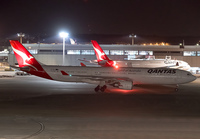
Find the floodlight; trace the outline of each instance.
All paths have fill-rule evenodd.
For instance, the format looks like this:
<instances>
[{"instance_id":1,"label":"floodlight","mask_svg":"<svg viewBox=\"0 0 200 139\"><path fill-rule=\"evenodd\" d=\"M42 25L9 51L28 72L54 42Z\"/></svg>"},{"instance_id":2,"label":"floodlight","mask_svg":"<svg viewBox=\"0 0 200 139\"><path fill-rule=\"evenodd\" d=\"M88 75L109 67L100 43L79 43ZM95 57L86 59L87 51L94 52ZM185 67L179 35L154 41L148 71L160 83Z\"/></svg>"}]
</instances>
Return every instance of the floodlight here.
<instances>
[{"instance_id":1,"label":"floodlight","mask_svg":"<svg viewBox=\"0 0 200 139\"><path fill-rule=\"evenodd\" d=\"M65 32L61 32L59 33L60 37L65 38L66 38L70 35L69 34Z\"/></svg>"}]
</instances>

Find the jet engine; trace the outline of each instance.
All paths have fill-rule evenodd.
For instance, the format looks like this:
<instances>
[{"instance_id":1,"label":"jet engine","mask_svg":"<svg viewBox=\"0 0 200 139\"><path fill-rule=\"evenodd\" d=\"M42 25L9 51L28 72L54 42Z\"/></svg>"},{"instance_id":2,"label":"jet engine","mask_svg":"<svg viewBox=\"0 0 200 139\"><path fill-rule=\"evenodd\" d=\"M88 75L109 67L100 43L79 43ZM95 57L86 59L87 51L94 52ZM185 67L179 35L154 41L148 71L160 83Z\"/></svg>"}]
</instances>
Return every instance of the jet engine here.
<instances>
[{"instance_id":1,"label":"jet engine","mask_svg":"<svg viewBox=\"0 0 200 139\"><path fill-rule=\"evenodd\" d=\"M109 60L101 60L103 61L99 61L98 64L102 66L105 66L108 61Z\"/></svg>"},{"instance_id":2,"label":"jet engine","mask_svg":"<svg viewBox=\"0 0 200 139\"><path fill-rule=\"evenodd\" d=\"M23 66L25 67L20 67L20 70L26 72L30 72L31 70L32 69L28 66Z\"/></svg>"},{"instance_id":3,"label":"jet engine","mask_svg":"<svg viewBox=\"0 0 200 139\"><path fill-rule=\"evenodd\" d=\"M133 83L130 81L116 81L118 82L114 82L114 83L110 85L116 88L118 88L126 90L132 90L133 86Z\"/></svg>"},{"instance_id":4,"label":"jet engine","mask_svg":"<svg viewBox=\"0 0 200 139\"><path fill-rule=\"evenodd\" d=\"M101 60L103 61L99 61L98 64L104 67L114 67L118 64L114 61L112 60Z\"/></svg>"}]
</instances>

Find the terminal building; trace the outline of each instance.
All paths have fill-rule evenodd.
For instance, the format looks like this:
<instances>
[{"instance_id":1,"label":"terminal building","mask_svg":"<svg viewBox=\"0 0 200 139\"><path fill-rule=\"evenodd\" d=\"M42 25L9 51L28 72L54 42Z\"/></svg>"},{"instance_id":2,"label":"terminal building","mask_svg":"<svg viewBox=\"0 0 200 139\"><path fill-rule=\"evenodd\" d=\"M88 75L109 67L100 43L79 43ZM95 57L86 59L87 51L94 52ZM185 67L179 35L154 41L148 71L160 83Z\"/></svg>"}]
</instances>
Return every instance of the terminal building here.
<instances>
[{"instance_id":1,"label":"terminal building","mask_svg":"<svg viewBox=\"0 0 200 139\"><path fill-rule=\"evenodd\" d=\"M200 67L200 46L194 45L189 45L182 47L178 45L164 45L166 46L158 45L160 46L154 45L145 45L147 46L141 45L110 45L100 44L100 45L104 51L108 56L110 58L113 60L129 60L134 59L140 57L144 57L148 55L156 56L155 57L155 59L165 59L166 56L171 56L172 59L182 60L186 62L192 67ZM37 60L45 64L50 65L63 65L63 45L62 43L56 44L43 44L39 43L41 44L23 44L34 56ZM65 61L64 65L71 66L80 66L80 62L82 62L77 59L95 60L96 58L93 48L92 44L66 44L65 47ZM15 65L17 62L13 52L11 48L9 53L8 56L8 63L11 65ZM87 65L91 65L91 63L84 63Z\"/></svg>"}]
</instances>

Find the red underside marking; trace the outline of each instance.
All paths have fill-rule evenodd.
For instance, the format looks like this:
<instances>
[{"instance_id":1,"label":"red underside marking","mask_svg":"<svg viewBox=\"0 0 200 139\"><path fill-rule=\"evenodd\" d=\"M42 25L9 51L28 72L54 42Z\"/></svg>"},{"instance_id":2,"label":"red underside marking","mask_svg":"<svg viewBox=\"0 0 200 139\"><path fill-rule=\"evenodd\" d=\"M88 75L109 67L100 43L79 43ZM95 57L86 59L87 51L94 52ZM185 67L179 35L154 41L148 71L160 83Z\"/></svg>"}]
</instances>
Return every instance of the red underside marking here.
<instances>
[{"instance_id":1,"label":"red underside marking","mask_svg":"<svg viewBox=\"0 0 200 139\"><path fill-rule=\"evenodd\" d=\"M67 72L61 71L62 75L68 75L69 77L69 74L65 73Z\"/></svg>"},{"instance_id":2,"label":"red underside marking","mask_svg":"<svg viewBox=\"0 0 200 139\"><path fill-rule=\"evenodd\" d=\"M83 67L87 66L85 64L81 62L82 63L80 63L82 67Z\"/></svg>"},{"instance_id":3,"label":"red underside marking","mask_svg":"<svg viewBox=\"0 0 200 139\"><path fill-rule=\"evenodd\" d=\"M45 71L31 71L26 73L29 73L36 76L48 79L53 80Z\"/></svg>"}]
</instances>

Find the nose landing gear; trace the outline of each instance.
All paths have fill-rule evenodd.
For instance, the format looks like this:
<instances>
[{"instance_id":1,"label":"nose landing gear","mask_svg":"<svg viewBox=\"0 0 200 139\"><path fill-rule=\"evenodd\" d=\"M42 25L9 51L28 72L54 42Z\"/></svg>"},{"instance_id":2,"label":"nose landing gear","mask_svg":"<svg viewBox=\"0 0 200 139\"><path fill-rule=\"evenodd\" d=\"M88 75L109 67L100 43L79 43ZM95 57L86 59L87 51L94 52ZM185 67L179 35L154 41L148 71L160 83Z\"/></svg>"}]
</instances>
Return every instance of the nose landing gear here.
<instances>
[{"instance_id":1,"label":"nose landing gear","mask_svg":"<svg viewBox=\"0 0 200 139\"><path fill-rule=\"evenodd\" d=\"M179 85L177 83L175 90L175 92L178 92L179 89Z\"/></svg>"}]
</instances>

